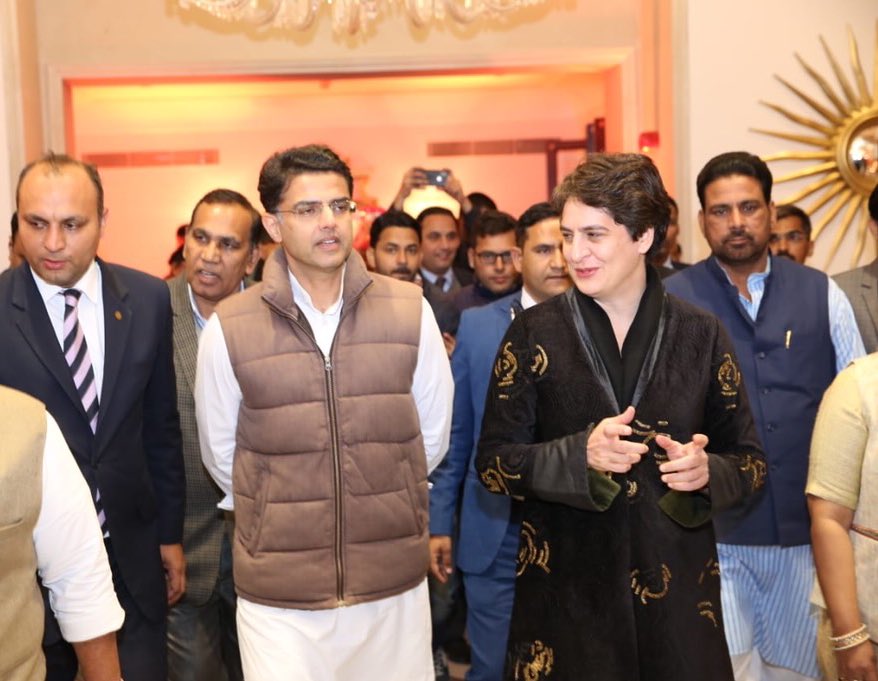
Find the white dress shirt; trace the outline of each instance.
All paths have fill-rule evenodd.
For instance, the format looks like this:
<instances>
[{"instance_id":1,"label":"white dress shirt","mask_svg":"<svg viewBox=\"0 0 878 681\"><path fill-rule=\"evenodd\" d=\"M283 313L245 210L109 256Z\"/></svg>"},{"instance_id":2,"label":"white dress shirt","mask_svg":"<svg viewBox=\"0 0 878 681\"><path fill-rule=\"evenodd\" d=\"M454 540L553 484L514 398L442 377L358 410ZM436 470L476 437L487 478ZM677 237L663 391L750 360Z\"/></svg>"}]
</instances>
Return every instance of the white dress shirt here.
<instances>
[{"instance_id":1,"label":"white dress shirt","mask_svg":"<svg viewBox=\"0 0 878 681\"><path fill-rule=\"evenodd\" d=\"M242 397L241 390L234 373L219 318L213 314L200 336L195 387L196 416L203 461L208 471L226 496L218 506L223 509L233 511L232 474L238 413ZM453 397L453 381L447 356L438 326L429 304L422 298L420 342L413 380L412 393L419 416L427 461L427 467L430 472L438 465L448 448ZM311 326L317 345L327 357L339 322L343 302L341 290L338 299L323 313L314 307L310 296L290 273L294 299Z\"/></svg>"},{"instance_id":2,"label":"white dress shirt","mask_svg":"<svg viewBox=\"0 0 878 681\"><path fill-rule=\"evenodd\" d=\"M98 399L101 397L104 368L105 345L102 288L102 275L97 263L93 261L82 277L71 287L82 292L77 308L78 312L78 319L86 341L90 360L93 368ZM59 345L63 350L63 326L65 307L64 292L66 288L46 282L31 269L31 272L47 311Z\"/></svg>"},{"instance_id":3,"label":"white dress shirt","mask_svg":"<svg viewBox=\"0 0 878 681\"><path fill-rule=\"evenodd\" d=\"M105 547L90 492L55 420L47 413L47 428L42 467L42 502L39 516L33 532L38 571L49 593L50 604L65 639L71 642L85 641L119 629L124 621L124 613L116 597Z\"/></svg>"}]
</instances>

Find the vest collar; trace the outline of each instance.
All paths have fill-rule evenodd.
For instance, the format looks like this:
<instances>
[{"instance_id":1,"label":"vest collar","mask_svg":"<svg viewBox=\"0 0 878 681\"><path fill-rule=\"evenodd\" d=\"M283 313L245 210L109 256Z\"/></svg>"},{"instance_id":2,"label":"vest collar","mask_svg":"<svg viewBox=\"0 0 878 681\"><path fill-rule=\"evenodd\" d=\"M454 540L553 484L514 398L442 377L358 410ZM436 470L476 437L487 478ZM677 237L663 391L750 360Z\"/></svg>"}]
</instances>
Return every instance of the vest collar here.
<instances>
[{"instance_id":1,"label":"vest collar","mask_svg":"<svg viewBox=\"0 0 878 681\"><path fill-rule=\"evenodd\" d=\"M302 312L295 302L290 282L287 262L283 247L278 247L266 262L263 272L263 287L262 298L273 308L298 320ZM342 310L351 307L372 283L372 279L360 254L352 250L346 262L342 288Z\"/></svg>"}]
</instances>

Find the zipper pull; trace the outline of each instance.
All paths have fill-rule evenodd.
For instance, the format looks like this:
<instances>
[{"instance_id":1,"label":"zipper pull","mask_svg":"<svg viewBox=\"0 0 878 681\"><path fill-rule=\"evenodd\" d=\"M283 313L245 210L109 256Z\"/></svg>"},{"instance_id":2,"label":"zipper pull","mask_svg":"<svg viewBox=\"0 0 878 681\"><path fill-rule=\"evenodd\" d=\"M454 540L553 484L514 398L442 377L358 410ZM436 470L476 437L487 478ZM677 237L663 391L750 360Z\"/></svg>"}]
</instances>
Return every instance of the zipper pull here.
<instances>
[{"instance_id":1,"label":"zipper pull","mask_svg":"<svg viewBox=\"0 0 878 681\"><path fill-rule=\"evenodd\" d=\"M331 360L329 356L324 356L324 365L325 369L327 372L332 370L332 365Z\"/></svg>"}]
</instances>

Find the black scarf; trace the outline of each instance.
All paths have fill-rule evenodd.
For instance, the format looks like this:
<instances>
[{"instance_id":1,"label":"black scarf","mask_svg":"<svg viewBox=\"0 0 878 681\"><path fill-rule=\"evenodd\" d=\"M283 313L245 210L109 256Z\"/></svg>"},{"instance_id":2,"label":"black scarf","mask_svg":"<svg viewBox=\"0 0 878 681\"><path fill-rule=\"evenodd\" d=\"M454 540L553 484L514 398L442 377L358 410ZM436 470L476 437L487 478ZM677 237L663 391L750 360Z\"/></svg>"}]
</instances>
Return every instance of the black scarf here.
<instances>
[{"instance_id":1,"label":"black scarf","mask_svg":"<svg viewBox=\"0 0 878 681\"><path fill-rule=\"evenodd\" d=\"M624 410L632 402L645 359L658 329L662 311L664 292L658 273L653 267L646 266L646 286L633 321L627 333L620 353L610 320L601 306L589 297L576 290L578 306L596 349L604 365L620 409Z\"/></svg>"}]
</instances>

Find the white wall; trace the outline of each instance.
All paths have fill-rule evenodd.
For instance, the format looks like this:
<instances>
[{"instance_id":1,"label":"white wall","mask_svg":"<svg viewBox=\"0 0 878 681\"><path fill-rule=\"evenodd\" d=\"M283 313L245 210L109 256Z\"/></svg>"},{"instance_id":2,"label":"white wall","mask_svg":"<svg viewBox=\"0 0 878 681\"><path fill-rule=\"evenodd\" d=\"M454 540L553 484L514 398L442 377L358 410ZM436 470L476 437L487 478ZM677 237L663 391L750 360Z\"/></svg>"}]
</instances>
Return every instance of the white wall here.
<instances>
[{"instance_id":1,"label":"white wall","mask_svg":"<svg viewBox=\"0 0 878 681\"><path fill-rule=\"evenodd\" d=\"M702 257L708 249L696 226L697 200L694 188L696 174L709 158L725 151L746 150L763 156L777 151L812 148L752 132L750 127L813 134L758 103L760 99L772 102L813 118L820 118L773 77L777 74L821 102L827 102L819 88L795 60L796 52L839 90L818 37L822 35L851 82L852 78L849 55L847 25L853 27L867 81L873 88L878 10L875 0L739 0L729 3L678 0L677 5L683 19L680 59L677 64L678 132L678 193L682 201L682 217L685 221L683 248L688 259ZM808 263L823 269L839 221L837 217L816 243L815 255ZM827 271L840 271L850 268L854 240L848 237ZM802 184L776 185L773 198L778 203ZM769 164L776 176L805 166L787 162ZM866 262L875 256L875 249L870 244L860 262ZM802 201L802 206L812 203L813 196Z\"/></svg>"}]
</instances>

